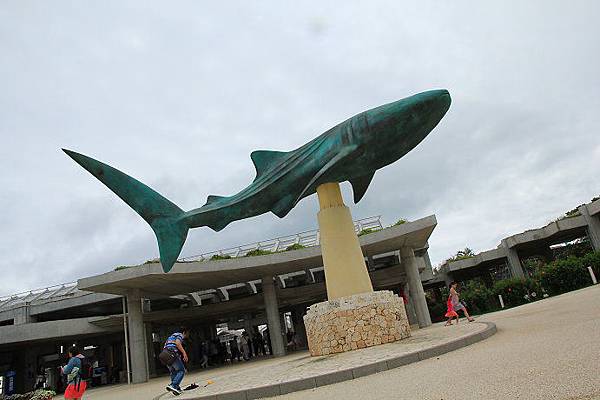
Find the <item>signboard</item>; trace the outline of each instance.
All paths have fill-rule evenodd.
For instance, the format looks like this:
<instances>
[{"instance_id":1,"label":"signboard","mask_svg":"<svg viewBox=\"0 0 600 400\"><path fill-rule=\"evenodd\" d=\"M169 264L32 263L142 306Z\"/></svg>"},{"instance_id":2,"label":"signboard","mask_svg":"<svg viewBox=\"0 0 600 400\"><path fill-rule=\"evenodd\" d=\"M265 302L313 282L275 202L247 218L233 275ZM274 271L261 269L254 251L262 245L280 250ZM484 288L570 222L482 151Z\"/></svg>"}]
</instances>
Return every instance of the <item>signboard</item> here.
<instances>
[{"instance_id":1,"label":"signboard","mask_svg":"<svg viewBox=\"0 0 600 400\"><path fill-rule=\"evenodd\" d=\"M16 377L16 372L14 371L9 371L5 373L4 387L4 394L6 395L10 395L14 394L16 390L15 386L16 382L15 383Z\"/></svg>"}]
</instances>

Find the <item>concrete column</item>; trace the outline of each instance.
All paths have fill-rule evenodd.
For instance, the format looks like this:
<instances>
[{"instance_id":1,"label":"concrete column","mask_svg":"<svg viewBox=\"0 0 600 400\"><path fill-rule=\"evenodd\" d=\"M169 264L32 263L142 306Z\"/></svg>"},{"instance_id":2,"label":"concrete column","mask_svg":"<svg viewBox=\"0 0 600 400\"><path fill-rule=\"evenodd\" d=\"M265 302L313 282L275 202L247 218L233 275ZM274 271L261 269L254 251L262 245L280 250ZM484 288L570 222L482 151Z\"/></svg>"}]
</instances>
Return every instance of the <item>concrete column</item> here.
<instances>
[{"instance_id":1,"label":"concrete column","mask_svg":"<svg viewBox=\"0 0 600 400\"><path fill-rule=\"evenodd\" d=\"M262 287L266 313L267 315L267 322L269 331L273 355L277 357L285 355L285 346L282 334L282 330L277 298L273 276L266 276L262 278Z\"/></svg>"},{"instance_id":2,"label":"concrete column","mask_svg":"<svg viewBox=\"0 0 600 400\"><path fill-rule=\"evenodd\" d=\"M409 288L409 297L412 301L414 306L420 329L431 325L431 321L419 272L419 265L422 261L417 259L414 255L413 248L406 247L401 249L401 263L404 267Z\"/></svg>"},{"instance_id":3,"label":"concrete column","mask_svg":"<svg viewBox=\"0 0 600 400\"><path fill-rule=\"evenodd\" d=\"M14 325L18 325L30 323L35 322L35 318L30 315L30 309L28 305L26 305L17 308L13 310L13 317Z\"/></svg>"},{"instance_id":4,"label":"concrete column","mask_svg":"<svg viewBox=\"0 0 600 400\"><path fill-rule=\"evenodd\" d=\"M445 272L443 275L443 277L446 288L449 288L450 285L453 281L452 277L450 276L448 272Z\"/></svg>"},{"instance_id":5,"label":"concrete column","mask_svg":"<svg viewBox=\"0 0 600 400\"><path fill-rule=\"evenodd\" d=\"M423 271L421 272L421 276L422 280L429 280L434 278L433 272L433 268L431 262L428 252L427 248L424 249L420 251L419 250L419 254L415 254L420 260L421 258L423 262L425 267Z\"/></svg>"},{"instance_id":6,"label":"concrete column","mask_svg":"<svg viewBox=\"0 0 600 400\"><path fill-rule=\"evenodd\" d=\"M292 318L294 325L294 329L298 337L301 342L301 348L307 348L307 339L306 328L304 324L304 320L303 318L306 313L306 306L301 306L295 308L292 313Z\"/></svg>"},{"instance_id":7,"label":"concrete column","mask_svg":"<svg viewBox=\"0 0 600 400\"><path fill-rule=\"evenodd\" d=\"M584 205L579 208L579 210L585 219L587 224L587 231L590 242L592 246L595 251L600 251L600 217L596 216L590 214L587 208L587 205Z\"/></svg>"},{"instance_id":8,"label":"concrete column","mask_svg":"<svg viewBox=\"0 0 600 400\"><path fill-rule=\"evenodd\" d=\"M514 248L509 247L508 243L504 240L502 240L502 246L506 249L507 255L507 259L509 267L510 268L512 277L522 278L525 276L524 272L517 250Z\"/></svg>"},{"instance_id":9,"label":"concrete column","mask_svg":"<svg viewBox=\"0 0 600 400\"><path fill-rule=\"evenodd\" d=\"M407 315L409 323L410 326L418 325L418 321L412 299L408 283L405 283L403 289L404 294L407 296L407 303L405 304L405 308Z\"/></svg>"},{"instance_id":10,"label":"concrete column","mask_svg":"<svg viewBox=\"0 0 600 400\"><path fill-rule=\"evenodd\" d=\"M155 354L152 333L152 323L144 323L145 332L146 346L147 352L148 372L150 377L155 377L157 373L156 368L156 356Z\"/></svg>"},{"instance_id":11,"label":"concrete column","mask_svg":"<svg viewBox=\"0 0 600 400\"><path fill-rule=\"evenodd\" d=\"M33 390L36 381L37 369L37 365L36 361L37 359L37 355L34 349L29 348L22 351L25 359L25 364L24 385L25 391L29 391Z\"/></svg>"},{"instance_id":12,"label":"concrete column","mask_svg":"<svg viewBox=\"0 0 600 400\"><path fill-rule=\"evenodd\" d=\"M139 290L133 290L127 293L128 322L129 340L130 355L131 361L132 383L138 383L147 382L149 378L145 329L143 321L142 306L142 301Z\"/></svg>"}]
</instances>

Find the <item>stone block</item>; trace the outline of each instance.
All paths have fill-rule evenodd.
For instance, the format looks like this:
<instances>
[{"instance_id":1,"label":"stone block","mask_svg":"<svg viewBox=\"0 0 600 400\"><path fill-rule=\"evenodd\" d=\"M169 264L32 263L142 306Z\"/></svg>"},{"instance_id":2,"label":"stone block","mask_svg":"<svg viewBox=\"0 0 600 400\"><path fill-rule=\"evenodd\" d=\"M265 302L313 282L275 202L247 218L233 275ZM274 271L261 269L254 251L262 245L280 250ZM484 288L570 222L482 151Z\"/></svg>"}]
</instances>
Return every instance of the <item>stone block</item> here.
<instances>
[{"instance_id":1,"label":"stone block","mask_svg":"<svg viewBox=\"0 0 600 400\"><path fill-rule=\"evenodd\" d=\"M308 378L282 383L280 385L280 393L281 395L293 392L304 390L312 389L316 387L316 381L314 377L310 377L312 378Z\"/></svg>"},{"instance_id":2,"label":"stone block","mask_svg":"<svg viewBox=\"0 0 600 400\"><path fill-rule=\"evenodd\" d=\"M315 377L317 387L324 386L345 381L353 379L353 374L352 370L345 370L341 371L338 371L331 373Z\"/></svg>"},{"instance_id":3,"label":"stone block","mask_svg":"<svg viewBox=\"0 0 600 400\"><path fill-rule=\"evenodd\" d=\"M243 391L238 391L222 393L216 396L217 400L247 400L247 394L245 390L241 390Z\"/></svg>"},{"instance_id":4,"label":"stone block","mask_svg":"<svg viewBox=\"0 0 600 400\"><path fill-rule=\"evenodd\" d=\"M327 355L396 341L410 336L410 330L404 308L403 300L389 291L379 291L340 298L333 301L318 303L310 307L304 319L311 355Z\"/></svg>"},{"instance_id":5,"label":"stone block","mask_svg":"<svg viewBox=\"0 0 600 400\"><path fill-rule=\"evenodd\" d=\"M352 369L354 379L365 376L384 371L388 370L387 363L384 361L362 366L360 366Z\"/></svg>"},{"instance_id":6,"label":"stone block","mask_svg":"<svg viewBox=\"0 0 600 400\"><path fill-rule=\"evenodd\" d=\"M261 387L249 389L247 391L247 400L253 400L262 398L278 396L281 394L280 389L280 384L276 384L272 385Z\"/></svg>"}]
</instances>

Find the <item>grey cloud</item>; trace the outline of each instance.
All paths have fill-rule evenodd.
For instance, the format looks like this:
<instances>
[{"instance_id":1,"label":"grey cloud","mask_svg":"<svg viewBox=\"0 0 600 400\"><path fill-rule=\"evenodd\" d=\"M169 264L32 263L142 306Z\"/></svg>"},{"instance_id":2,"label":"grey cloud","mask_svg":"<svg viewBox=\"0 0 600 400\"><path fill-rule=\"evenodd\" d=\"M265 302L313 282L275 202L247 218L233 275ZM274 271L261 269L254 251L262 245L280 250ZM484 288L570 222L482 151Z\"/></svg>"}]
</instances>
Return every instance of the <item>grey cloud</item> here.
<instances>
[{"instance_id":1,"label":"grey cloud","mask_svg":"<svg viewBox=\"0 0 600 400\"><path fill-rule=\"evenodd\" d=\"M544 223L599 193L600 145L597 134L600 85L597 18L600 6L594 1L577 2L423 3L371 2L368 8L358 3L229 3L210 6L194 2L180 2L169 7L157 2L105 2L97 4L61 1L50 3L6 2L0 11L0 141L0 233L2 281L0 295L104 272L122 264L135 264L158 256L152 230L117 198L60 152L61 147L74 148L130 173L187 210L202 205L209 194L233 194L255 177L249 154L254 149L292 149L359 111L427 89L445 86L453 95L453 106L438 128L414 151L399 162L378 172L363 202L351 207L355 218L381 214L388 224L401 217L412 219L435 213L440 221L430 243L434 264L466 245L480 251L495 246L502 237ZM203 228L192 231L182 254L189 255L316 228L316 198L307 198L283 220L270 214L234 223L219 234ZM344 192L350 203L350 187L345 183Z\"/></svg>"}]
</instances>

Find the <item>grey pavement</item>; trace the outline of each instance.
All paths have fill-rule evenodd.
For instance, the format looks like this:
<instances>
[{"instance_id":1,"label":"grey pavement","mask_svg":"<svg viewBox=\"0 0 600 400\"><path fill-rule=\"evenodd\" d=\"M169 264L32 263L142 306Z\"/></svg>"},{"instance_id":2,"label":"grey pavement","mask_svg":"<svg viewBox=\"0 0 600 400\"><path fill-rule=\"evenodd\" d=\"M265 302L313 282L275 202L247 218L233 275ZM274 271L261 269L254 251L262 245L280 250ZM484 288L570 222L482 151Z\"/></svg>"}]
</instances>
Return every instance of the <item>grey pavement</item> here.
<instances>
[{"instance_id":1,"label":"grey pavement","mask_svg":"<svg viewBox=\"0 0 600 400\"><path fill-rule=\"evenodd\" d=\"M463 348L410 364L342 382L274 397L278 400L385 399L572 399L600 399L600 285L519 307L479 317L479 322L492 321L497 325L497 333L487 339ZM309 358L306 353L299 353L277 359L268 359L192 374L185 378L184 384L196 381L202 385L210 378L215 384L179 397L189 399L211 394L228 392L241 387L261 387L291 376L302 377L340 370L389 358L392 346L405 347L406 354L467 335L485 328L483 324L463 324L448 328L437 325L416 331L411 339L395 343L327 357ZM167 378L158 378L144 384L130 386L122 385L91 390L85 398L94 400L113 399L171 399L172 395L162 395ZM300 383L296 389L303 389Z\"/></svg>"},{"instance_id":2,"label":"grey pavement","mask_svg":"<svg viewBox=\"0 0 600 400\"><path fill-rule=\"evenodd\" d=\"M274 395L317 386L321 386L374 373L437 355L485 338L494 332L489 325L481 323L469 323L463 318L461 324L448 327L437 324L428 328L415 330L410 338L397 342L349 352L319 357L311 357L307 351L292 354L281 358L271 358L245 363L237 363L231 366L197 372L187 375L181 387L193 382L203 385L209 380L215 382L207 387L184 393L177 399L195 399L204 398L217 399L254 398L269 394ZM164 399L175 398L172 394L166 392L165 387L169 381L165 376L146 383L131 386L121 385L90 390L85 398L94 400L115 399Z\"/></svg>"},{"instance_id":3,"label":"grey pavement","mask_svg":"<svg viewBox=\"0 0 600 400\"><path fill-rule=\"evenodd\" d=\"M458 399L465 400L474 399L587 400L600 399L600 284L592 287L512 309L486 315L479 319L495 322L498 332L486 340L441 356L366 377L306 391L297 392L275 398L279 400L364 399L433 399L437 400Z\"/></svg>"}]
</instances>

